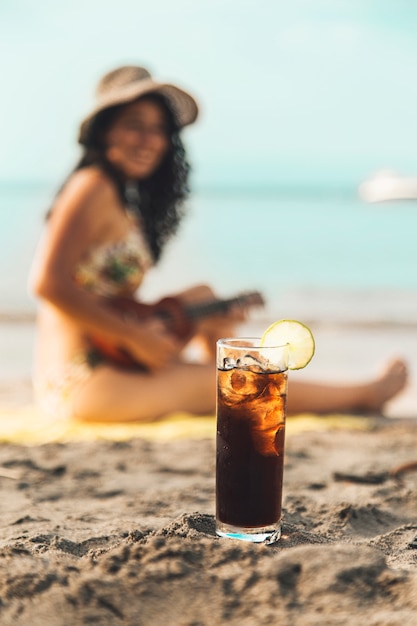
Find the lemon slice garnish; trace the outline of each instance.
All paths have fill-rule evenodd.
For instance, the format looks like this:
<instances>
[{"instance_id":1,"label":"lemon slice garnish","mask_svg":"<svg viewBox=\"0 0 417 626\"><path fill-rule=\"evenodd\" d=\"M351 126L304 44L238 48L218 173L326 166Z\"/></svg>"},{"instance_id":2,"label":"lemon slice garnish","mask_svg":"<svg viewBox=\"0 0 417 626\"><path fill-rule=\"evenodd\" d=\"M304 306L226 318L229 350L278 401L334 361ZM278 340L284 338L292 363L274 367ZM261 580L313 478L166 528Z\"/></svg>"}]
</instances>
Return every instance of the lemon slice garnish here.
<instances>
[{"instance_id":1,"label":"lemon slice garnish","mask_svg":"<svg viewBox=\"0 0 417 626\"><path fill-rule=\"evenodd\" d=\"M293 370L303 369L311 360L315 351L315 342L311 330L301 322L293 320L279 320L270 325L264 333L261 340L261 346L270 347L287 345L288 351L288 369Z\"/></svg>"}]
</instances>

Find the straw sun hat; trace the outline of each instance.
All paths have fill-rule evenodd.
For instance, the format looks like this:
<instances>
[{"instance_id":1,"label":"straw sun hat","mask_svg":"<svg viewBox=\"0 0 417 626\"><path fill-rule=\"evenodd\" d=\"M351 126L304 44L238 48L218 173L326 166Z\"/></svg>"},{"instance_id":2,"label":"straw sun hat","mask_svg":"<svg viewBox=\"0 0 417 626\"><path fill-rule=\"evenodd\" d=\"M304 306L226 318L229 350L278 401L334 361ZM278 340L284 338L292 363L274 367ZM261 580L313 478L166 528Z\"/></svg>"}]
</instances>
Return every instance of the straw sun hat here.
<instances>
[{"instance_id":1,"label":"straw sun hat","mask_svg":"<svg viewBox=\"0 0 417 626\"><path fill-rule=\"evenodd\" d=\"M95 106L88 116L81 123L79 135L79 143L83 144L87 140L90 127L96 115L101 111L110 107L131 102L148 93L159 93L166 98L172 109L181 128L194 122L198 114L198 106L194 98L185 91L171 84L156 82L145 68L137 66L122 66L105 74L98 83L95 94Z\"/></svg>"}]
</instances>

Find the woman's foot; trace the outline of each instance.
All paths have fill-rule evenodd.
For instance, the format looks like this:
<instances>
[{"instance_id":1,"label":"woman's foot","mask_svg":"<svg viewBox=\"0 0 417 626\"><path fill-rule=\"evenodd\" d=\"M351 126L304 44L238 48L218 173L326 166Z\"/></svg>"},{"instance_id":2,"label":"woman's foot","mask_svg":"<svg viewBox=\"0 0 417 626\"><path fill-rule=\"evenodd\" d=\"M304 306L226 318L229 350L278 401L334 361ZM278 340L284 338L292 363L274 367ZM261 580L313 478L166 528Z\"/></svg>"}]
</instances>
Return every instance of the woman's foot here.
<instances>
[{"instance_id":1,"label":"woman's foot","mask_svg":"<svg viewBox=\"0 0 417 626\"><path fill-rule=\"evenodd\" d=\"M407 382L408 377L407 364L401 359L394 359L388 363L380 375L372 382L365 386L364 408L371 412L382 413L384 405L401 391L403 390Z\"/></svg>"}]
</instances>

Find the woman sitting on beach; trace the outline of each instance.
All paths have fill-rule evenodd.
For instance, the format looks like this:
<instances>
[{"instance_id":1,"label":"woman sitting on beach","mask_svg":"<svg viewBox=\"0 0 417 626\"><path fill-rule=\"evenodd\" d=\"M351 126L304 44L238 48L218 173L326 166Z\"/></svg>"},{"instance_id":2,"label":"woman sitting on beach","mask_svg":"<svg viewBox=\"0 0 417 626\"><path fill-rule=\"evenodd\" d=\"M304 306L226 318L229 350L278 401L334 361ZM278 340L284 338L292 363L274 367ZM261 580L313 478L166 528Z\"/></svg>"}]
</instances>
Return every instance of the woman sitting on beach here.
<instances>
[{"instance_id":1,"label":"woman sitting on beach","mask_svg":"<svg viewBox=\"0 0 417 626\"><path fill-rule=\"evenodd\" d=\"M183 216L182 207L188 191L188 164L179 133L183 127L194 122L198 113L197 104L191 95L175 86L156 82L144 68L126 65L106 74L97 87L97 105L81 125L79 139L83 152L81 159L61 189L48 216L46 227L32 270L31 286L40 300L34 370L35 389L41 405L56 416L66 416L88 421L151 421L173 411L185 411L197 414L213 413L215 405L215 342L218 337L232 336L235 325L244 318L237 308L207 318L195 325L194 334L205 348L201 362L187 362L183 352L186 341L172 334L160 318L153 316L139 320L128 313L123 315L109 305L118 296L133 298L147 270L158 262L168 239L173 236ZM361 410L380 411L385 403L403 388L406 380L405 363L397 360L390 363L379 377L364 384L336 385L291 381L288 408L290 413L306 411L320 412ZM180 294L181 301L188 303L205 302L216 297L210 287L199 285ZM120 348L142 366L133 368L117 363L103 351L103 342Z\"/></svg>"}]
</instances>

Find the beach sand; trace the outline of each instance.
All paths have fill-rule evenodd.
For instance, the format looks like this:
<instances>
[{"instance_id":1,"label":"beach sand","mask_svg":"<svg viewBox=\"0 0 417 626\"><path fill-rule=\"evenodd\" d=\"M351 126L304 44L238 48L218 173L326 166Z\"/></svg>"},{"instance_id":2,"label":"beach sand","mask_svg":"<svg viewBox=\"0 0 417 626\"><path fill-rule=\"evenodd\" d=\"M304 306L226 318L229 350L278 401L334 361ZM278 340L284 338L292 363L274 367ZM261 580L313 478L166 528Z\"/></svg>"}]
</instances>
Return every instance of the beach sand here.
<instances>
[{"instance_id":1,"label":"beach sand","mask_svg":"<svg viewBox=\"0 0 417 626\"><path fill-rule=\"evenodd\" d=\"M417 428L413 371L410 386L390 407L391 418L356 419L338 427L323 431L318 427L287 435L284 484L283 537L272 547L216 538L214 527L214 486L215 444L213 438L155 441L147 440L71 442L28 446L0 444L0 621L1 625L64 626L95 624L198 626L229 624L244 626L279 624L291 626L329 625L409 626L416 624L417 596L417 470L395 474L397 466L417 459ZM318 366L307 373L315 374L332 369L334 378L355 371L355 351L364 345L372 356L365 367L363 354L356 370L371 369L392 352L403 329L344 331L329 327L316 330ZM17 333L3 325L2 339L9 352L1 367L0 406L22 406L31 401L29 380L31 327L23 325ZM412 359L416 338L409 338L407 348Z\"/></svg>"},{"instance_id":2,"label":"beach sand","mask_svg":"<svg viewBox=\"0 0 417 626\"><path fill-rule=\"evenodd\" d=\"M266 624L311 625L414 625L417 608L417 471L396 477L389 474L400 462L417 458L417 424L397 421L370 431L307 432L287 437L283 537L275 546L251 545L214 536L214 442L210 440L145 441L73 443L26 447L10 445L0 446L0 482L3 500L0 515L0 621L1 625L65 626L85 624L162 625Z\"/></svg>"}]
</instances>

